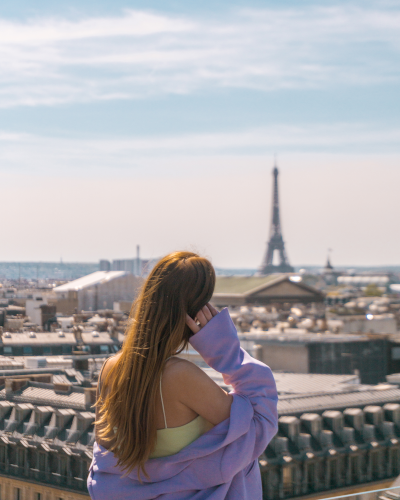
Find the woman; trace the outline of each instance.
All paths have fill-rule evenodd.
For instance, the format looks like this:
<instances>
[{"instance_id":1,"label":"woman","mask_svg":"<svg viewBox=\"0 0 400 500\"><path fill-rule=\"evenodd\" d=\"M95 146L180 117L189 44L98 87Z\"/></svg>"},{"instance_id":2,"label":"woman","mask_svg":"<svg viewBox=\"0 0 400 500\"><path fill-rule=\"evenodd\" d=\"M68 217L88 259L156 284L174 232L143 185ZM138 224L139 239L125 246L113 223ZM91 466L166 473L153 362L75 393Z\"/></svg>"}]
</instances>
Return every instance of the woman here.
<instances>
[{"instance_id":1,"label":"woman","mask_svg":"<svg viewBox=\"0 0 400 500\"><path fill-rule=\"evenodd\" d=\"M106 362L99 378L99 393L96 405L96 442L88 479L89 492L93 500L125 499L202 500L257 500L262 498L260 473L257 459L277 431L277 393L272 373L266 365L252 358L242 348L227 309L219 313L209 303L215 287L215 272L209 261L191 252L176 252L165 257L157 264L146 281L133 309L132 322L120 353ZM189 344L197 350L209 366L222 373L225 383L234 387L229 395L193 363L175 356Z\"/></svg>"}]
</instances>

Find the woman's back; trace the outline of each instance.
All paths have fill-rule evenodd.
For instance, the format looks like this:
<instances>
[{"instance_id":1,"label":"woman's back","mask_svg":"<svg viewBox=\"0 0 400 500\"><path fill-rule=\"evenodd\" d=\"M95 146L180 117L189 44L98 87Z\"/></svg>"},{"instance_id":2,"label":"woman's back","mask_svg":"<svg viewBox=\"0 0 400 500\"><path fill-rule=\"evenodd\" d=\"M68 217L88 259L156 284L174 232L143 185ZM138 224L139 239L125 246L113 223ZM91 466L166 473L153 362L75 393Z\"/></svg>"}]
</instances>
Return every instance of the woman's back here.
<instances>
[{"instance_id":1,"label":"woman's back","mask_svg":"<svg viewBox=\"0 0 400 500\"><path fill-rule=\"evenodd\" d=\"M189 361L176 357L172 357L166 361L159 386L160 390L156 400L155 417L157 432L157 440L156 447L150 456L152 458L170 455L176 453L209 430L215 425L229 417L230 406L232 397L225 392L198 367ZM106 361L99 383L103 383L110 369L119 361L120 353ZM103 447L108 448L109 443L96 439Z\"/></svg>"}]
</instances>

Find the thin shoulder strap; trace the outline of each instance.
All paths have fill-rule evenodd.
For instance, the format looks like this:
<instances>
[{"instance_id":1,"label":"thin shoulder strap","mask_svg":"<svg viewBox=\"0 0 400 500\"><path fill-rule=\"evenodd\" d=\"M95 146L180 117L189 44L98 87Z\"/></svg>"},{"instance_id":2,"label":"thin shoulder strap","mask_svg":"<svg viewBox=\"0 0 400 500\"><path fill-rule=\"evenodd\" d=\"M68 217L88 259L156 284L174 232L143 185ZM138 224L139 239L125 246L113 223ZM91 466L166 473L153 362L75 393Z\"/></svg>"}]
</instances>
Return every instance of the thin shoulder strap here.
<instances>
[{"instance_id":1,"label":"thin shoulder strap","mask_svg":"<svg viewBox=\"0 0 400 500\"><path fill-rule=\"evenodd\" d=\"M164 405L162 393L162 383L161 385L162 379L162 375L161 373L160 382L160 394L162 407L164 419L165 427L166 430L168 428L167 425L165 410Z\"/></svg>"},{"instance_id":2,"label":"thin shoulder strap","mask_svg":"<svg viewBox=\"0 0 400 500\"><path fill-rule=\"evenodd\" d=\"M162 374L161 372L160 381L160 395L162 407L164 419L165 427L166 430L168 428L167 425L165 409L164 404L162 393ZM165 362L165 363L170 359L174 356L170 356Z\"/></svg>"}]
</instances>

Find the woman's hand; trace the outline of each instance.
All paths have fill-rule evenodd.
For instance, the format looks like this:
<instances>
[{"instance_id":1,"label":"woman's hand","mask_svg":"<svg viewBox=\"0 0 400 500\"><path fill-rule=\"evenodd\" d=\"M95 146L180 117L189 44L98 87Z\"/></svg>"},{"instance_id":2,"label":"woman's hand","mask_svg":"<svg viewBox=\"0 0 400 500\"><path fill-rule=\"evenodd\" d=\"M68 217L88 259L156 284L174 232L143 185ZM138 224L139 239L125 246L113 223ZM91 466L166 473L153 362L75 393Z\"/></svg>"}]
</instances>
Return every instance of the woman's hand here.
<instances>
[{"instance_id":1,"label":"woman's hand","mask_svg":"<svg viewBox=\"0 0 400 500\"><path fill-rule=\"evenodd\" d=\"M186 313L186 323L190 329L194 334L198 333L212 318L218 314L218 312L209 302L197 313L196 317L197 321L200 325L197 324L195 320L194 320Z\"/></svg>"}]
</instances>

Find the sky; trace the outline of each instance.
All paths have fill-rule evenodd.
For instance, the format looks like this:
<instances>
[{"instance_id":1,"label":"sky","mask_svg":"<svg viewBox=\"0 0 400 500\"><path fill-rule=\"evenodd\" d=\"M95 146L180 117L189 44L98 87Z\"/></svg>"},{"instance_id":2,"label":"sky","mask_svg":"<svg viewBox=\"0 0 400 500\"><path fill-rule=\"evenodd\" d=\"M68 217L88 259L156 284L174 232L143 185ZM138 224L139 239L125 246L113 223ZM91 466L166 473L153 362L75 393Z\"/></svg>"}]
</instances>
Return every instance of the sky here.
<instances>
[{"instance_id":1,"label":"sky","mask_svg":"<svg viewBox=\"0 0 400 500\"><path fill-rule=\"evenodd\" d=\"M139 243L143 257L157 257L174 250L189 249L205 254L218 267L257 268L262 260L268 239L272 200L272 169L276 160L279 171L282 229L291 265L324 265L329 247L333 265L400 265L400 233L397 229L400 209L400 4L396 1L305 1L232 0L176 1L72 0L63 3L46 0L3 0L0 5L0 202L2 210L2 240L0 261L91 261L134 257Z\"/></svg>"}]
</instances>

